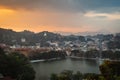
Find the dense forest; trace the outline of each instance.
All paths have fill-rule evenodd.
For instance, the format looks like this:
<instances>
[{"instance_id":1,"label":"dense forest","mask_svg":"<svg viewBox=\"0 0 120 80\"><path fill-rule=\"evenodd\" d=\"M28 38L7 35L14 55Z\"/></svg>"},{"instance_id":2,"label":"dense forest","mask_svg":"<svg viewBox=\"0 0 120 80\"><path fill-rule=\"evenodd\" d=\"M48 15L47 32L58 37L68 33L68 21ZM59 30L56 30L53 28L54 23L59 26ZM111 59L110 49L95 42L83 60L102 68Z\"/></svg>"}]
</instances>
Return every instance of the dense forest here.
<instances>
[{"instance_id":1,"label":"dense forest","mask_svg":"<svg viewBox=\"0 0 120 80\"><path fill-rule=\"evenodd\" d=\"M3 79L2 80L34 80L35 76L35 72L32 67L30 63L28 58L24 56L24 55L17 52L10 53L8 54L5 52L4 51L1 47L0 50L0 75L4 76L2 77ZM1 80L1 78L0 79Z\"/></svg>"},{"instance_id":2,"label":"dense forest","mask_svg":"<svg viewBox=\"0 0 120 80\"><path fill-rule=\"evenodd\" d=\"M41 53L37 51L33 51L35 52L31 52L29 56L29 59L32 60L38 60L42 59L46 60L54 58L65 59L67 55L65 52L61 51L53 51L45 52Z\"/></svg>"},{"instance_id":3,"label":"dense forest","mask_svg":"<svg viewBox=\"0 0 120 80\"><path fill-rule=\"evenodd\" d=\"M72 51L71 52L71 56L81 57L90 58L96 58L101 57L103 59L108 58L114 60L120 60L120 51L111 51L113 50L103 51L101 52L97 50L90 50L86 52L85 52L78 50L74 50Z\"/></svg>"}]
</instances>

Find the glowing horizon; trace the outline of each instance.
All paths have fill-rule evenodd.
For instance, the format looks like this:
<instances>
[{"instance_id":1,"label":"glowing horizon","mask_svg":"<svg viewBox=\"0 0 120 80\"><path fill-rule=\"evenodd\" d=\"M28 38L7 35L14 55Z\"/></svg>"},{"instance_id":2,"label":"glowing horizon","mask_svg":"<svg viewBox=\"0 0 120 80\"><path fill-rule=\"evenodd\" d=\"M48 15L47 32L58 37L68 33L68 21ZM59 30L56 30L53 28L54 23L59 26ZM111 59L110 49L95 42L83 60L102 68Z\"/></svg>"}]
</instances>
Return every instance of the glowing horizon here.
<instances>
[{"instance_id":1,"label":"glowing horizon","mask_svg":"<svg viewBox=\"0 0 120 80\"><path fill-rule=\"evenodd\" d=\"M70 29L69 26L66 26L62 25L61 28L59 25L55 26L57 25L53 26L55 25L51 26L51 24L50 26L46 24L41 24L39 25L40 24L36 25L35 23L35 27L32 23L31 25L32 21L28 20L31 22L24 22L20 21L21 19L22 21L21 17L22 19L25 15L26 17L25 19L29 18L29 17L30 15L31 17L34 16L33 18L31 18L29 19L37 19L35 18L39 17L41 18L42 16L42 20L44 17L44 19L48 17L45 17L45 15L48 15L44 12L42 12L41 15L37 16L35 16L34 15L34 14L36 15L37 15L41 12L36 13L38 12L33 13L35 14L30 13L32 12L28 11L27 12L23 10L24 11L19 12L18 10L18 12L14 10L10 9L6 9L2 8L1 10L0 8L0 14L1 12L0 17L1 17L0 20L2 23L0 26L2 28L11 29L18 32L20 31L27 30L35 32L48 31L53 32L57 31L66 32L78 32L93 31L87 28L82 27L84 26L80 26L81 28L82 29L74 28L74 25L72 29L72 25ZM49 15L56 15L56 13L51 13L51 11ZM52 23L55 24L51 21L51 23L50 22L50 21L48 22L47 20L48 24L49 22L50 24ZM11 18L11 19L8 19L8 17ZM43 23L46 22L43 20ZM33 24L35 21L37 20L33 21ZM12 18L14 20L11 20ZM17 23L17 20L20 20L18 21ZM23 13L25 14L20 14Z\"/></svg>"},{"instance_id":2,"label":"glowing horizon","mask_svg":"<svg viewBox=\"0 0 120 80\"><path fill-rule=\"evenodd\" d=\"M58 0L54 1L55 0L48 1L50 0L43 1L45 0L29 1L30 0L23 1L25 0L18 1L10 0L12 1L5 0L4 1L0 1L0 27L2 28L13 29L14 31L18 31L29 30L35 32L47 31L54 32L56 31L76 33L77 32L92 32L106 30L104 31L112 32L117 33L115 32L120 32L119 22L120 20L120 11L119 13L120 6L119 1L105 2L103 5L103 0L101 1L96 0L95 2L85 0L85 2L81 0L75 2L74 0L65 0L67 1L61 0L62 1ZM107 3L109 4L106 4ZM104 5L105 4L107 5Z\"/></svg>"}]
</instances>

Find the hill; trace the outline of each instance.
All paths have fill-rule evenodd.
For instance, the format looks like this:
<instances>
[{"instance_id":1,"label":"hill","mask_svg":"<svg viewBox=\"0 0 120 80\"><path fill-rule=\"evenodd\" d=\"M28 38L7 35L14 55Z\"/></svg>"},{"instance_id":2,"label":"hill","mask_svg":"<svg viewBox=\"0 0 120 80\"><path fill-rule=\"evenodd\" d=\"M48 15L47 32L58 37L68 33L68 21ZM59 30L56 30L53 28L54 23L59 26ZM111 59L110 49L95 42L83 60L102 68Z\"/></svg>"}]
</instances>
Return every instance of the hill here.
<instances>
[{"instance_id":1,"label":"hill","mask_svg":"<svg viewBox=\"0 0 120 80\"><path fill-rule=\"evenodd\" d=\"M85 40L83 36L73 36L75 35L64 36L59 34L46 31L41 32L37 33L36 33L29 31L25 30L21 32L17 32L10 29L6 29L0 28L0 43L4 43L8 45L12 45L16 44L23 45L37 45L35 44L40 43L42 47L43 46L47 46L47 42L49 41L52 42L56 42L69 41L80 40L84 41Z\"/></svg>"}]
</instances>

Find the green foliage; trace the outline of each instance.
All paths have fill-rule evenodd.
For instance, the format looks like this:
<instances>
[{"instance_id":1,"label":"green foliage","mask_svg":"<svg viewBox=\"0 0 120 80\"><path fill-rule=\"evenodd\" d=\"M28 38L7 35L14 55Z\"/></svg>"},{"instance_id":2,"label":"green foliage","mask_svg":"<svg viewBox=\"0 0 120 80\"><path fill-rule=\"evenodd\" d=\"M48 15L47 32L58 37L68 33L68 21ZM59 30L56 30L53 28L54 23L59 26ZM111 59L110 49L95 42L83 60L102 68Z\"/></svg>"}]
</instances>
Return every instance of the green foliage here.
<instances>
[{"instance_id":1,"label":"green foliage","mask_svg":"<svg viewBox=\"0 0 120 80\"><path fill-rule=\"evenodd\" d=\"M82 72L81 74L78 70L75 75L74 73L73 75L73 79L76 80L81 80L83 75L82 76Z\"/></svg>"},{"instance_id":2,"label":"green foliage","mask_svg":"<svg viewBox=\"0 0 120 80\"><path fill-rule=\"evenodd\" d=\"M114 80L120 80L120 76L118 76L114 78L116 79Z\"/></svg>"},{"instance_id":3,"label":"green foliage","mask_svg":"<svg viewBox=\"0 0 120 80\"><path fill-rule=\"evenodd\" d=\"M88 58L93 58L100 57L100 52L97 50L93 50L95 49L84 52L79 50L75 50L71 51L71 56L83 57ZM120 51L116 51L109 50L105 51L102 51L101 56L103 59L110 58L108 59L115 60L120 60Z\"/></svg>"},{"instance_id":4,"label":"green foliage","mask_svg":"<svg viewBox=\"0 0 120 80\"><path fill-rule=\"evenodd\" d=\"M78 71L76 73L72 73L74 72L70 70L65 70L63 71L59 74L52 74L50 78L50 80L84 80L82 79L89 80L105 80L103 79L102 78L102 76L100 79L98 74L90 73L83 74Z\"/></svg>"},{"instance_id":5,"label":"green foliage","mask_svg":"<svg viewBox=\"0 0 120 80\"><path fill-rule=\"evenodd\" d=\"M100 66L100 70L102 74L106 80L114 80L118 78L119 75L120 77L120 62L114 61L106 61Z\"/></svg>"},{"instance_id":6,"label":"green foliage","mask_svg":"<svg viewBox=\"0 0 120 80\"><path fill-rule=\"evenodd\" d=\"M89 80L98 80L99 78L98 74L91 73L88 73L84 74L83 78Z\"/></svg>"},{"instance_id":7,"label":"green foliage","mask_svg":"<svg viewBox=\"0 0 120 80\"><path fill-rule=\"evenodd\" d=\"M52 74L50 78L50 80L72 80L73 76L73 72L70 70L65 70L63 71L59 74Z\"/></svg>"},{"instance_id":8,"label":"green foliage","mask_svg":"<svg viewBox=\"0 0 120 80\"><path fill-rule=\"evenodd\" d=\"M57 74L51 74L50 80L58 80L58 78Z\"/></svg>"},{"instance_id":9,"label":"green foliage","mask_svg":"<svg viewBox=\"0 0 120 80\"><path fill-rule=\"evenodd\" d=\"M106 80L103 76L99 76L99 79L97 80Z\"/></svg>"},{"instance_id":10,"label":"green foliage","mask_svg":"<svg viewBox=\"0 0 120 80\"><path fill-rule=\"evenodd\" d=\"M59 77L63 79L61 80L71 80L73 76L73 71L69 70L63 70L65 71L61 72L60 76L62 77Z\"/></svg>"},{"instance_id":11,"label":"green foliage","mask_svg":"<svg viewBox=\"0 0 120 80\"><path fill-rule=\"evenodd\" d=\"M91 50L93 49L90 50L85 53L85 57L88 58L94 58L99 57L99 51L97 50L93 50L95 49Z\"/></svg>"},{"instance_id":12,"label":"green foliage","mask_svg":"<svg viewBox=\"0 0 120 80\"><path fill-rule=\"evenodd\" d=\"M34 80L35 77L35 73L27 58L23 55L19 53L11 53L7 55L4 53L2 54L0 54L0 73L4 75L5 76L9 76L13 78L13 79L22 80Z\"/></svg>"},{"instance_id":13,"label":"green foliage","mask_svg":"<svg viewBox=\"0 0 120 80\"><path fill-rule=\"evenodd\" d=\"M90 50L86 52L81 51L79 50L75 50L71 51L71 56L83 57L88 58L94 58L99 57L99 51L97 50L93 50L95 49L91 50L93 49Z\"/></svg>"},{"instance_id":14,"label":"green foliage","mask_svg":"<svg viewBox=\"0 0 120 80\"><path fill-rule=\"evenodd\" d=\"M30 59L32 60L43 59L48 60L46 59L58 58L65 59L66 55L66 53L62 51L53 51L45 52L41 53L36 51L37 52L32 52L29 56Z\"/></svg>"}]
</instances>

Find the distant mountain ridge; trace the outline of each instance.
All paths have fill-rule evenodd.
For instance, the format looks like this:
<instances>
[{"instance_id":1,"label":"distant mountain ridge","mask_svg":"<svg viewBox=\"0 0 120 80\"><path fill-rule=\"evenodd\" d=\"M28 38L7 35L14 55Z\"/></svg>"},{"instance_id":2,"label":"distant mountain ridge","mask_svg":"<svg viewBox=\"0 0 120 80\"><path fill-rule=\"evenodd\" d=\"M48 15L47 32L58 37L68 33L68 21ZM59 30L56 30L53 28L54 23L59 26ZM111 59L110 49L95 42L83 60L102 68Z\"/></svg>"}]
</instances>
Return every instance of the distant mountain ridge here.
<instances>
[{"instance_id":1,"label":"distant mountain ridge","mask_svg":"<svg viewBox=\"0 0 120 80\"><path fill-rule=\"evenodd\" d=\"M60 33L58 34L67 35L65 36L73 34L74 35L80 35L85 36L89 35L93 36L99 34L110 34L112 33L106 30L98 30L100 31L95 31L93 32L89 31L81 32L77 32L73 33L69 32L57 31L54 32L56 33Z\"/></svg>"}]
</instances>

